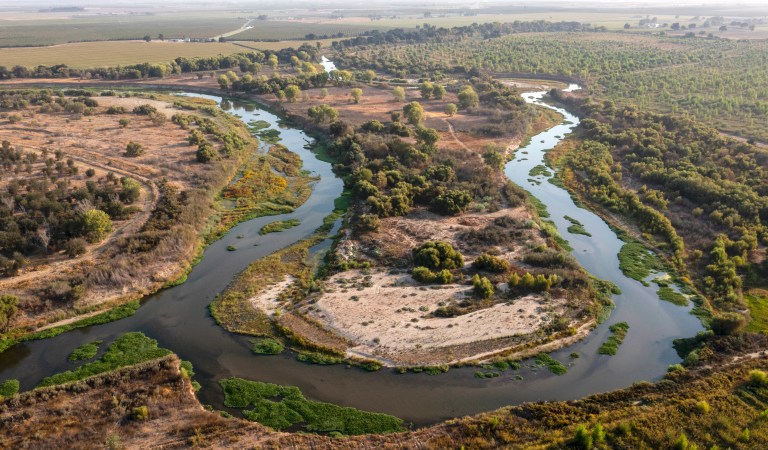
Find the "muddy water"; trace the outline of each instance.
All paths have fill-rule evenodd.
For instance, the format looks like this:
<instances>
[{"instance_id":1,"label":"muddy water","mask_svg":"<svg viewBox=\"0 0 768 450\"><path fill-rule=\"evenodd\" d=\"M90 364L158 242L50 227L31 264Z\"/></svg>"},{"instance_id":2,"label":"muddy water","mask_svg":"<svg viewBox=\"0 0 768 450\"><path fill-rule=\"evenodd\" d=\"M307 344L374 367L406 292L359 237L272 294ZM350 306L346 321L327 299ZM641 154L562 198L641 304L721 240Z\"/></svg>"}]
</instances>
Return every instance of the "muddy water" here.
<instances>
[{"instance_id":1,"label":"muddy water","mask_svg":"<svg viewBox=\"0 0 768 450\"><path fill-rule=\"evenodd\" d=\"M570 368L566 375L556 376L527 362L521 370L504 372L500 377L488 380L474 378L475 368L454 369L442 375L410 374L400 375L388 370L371 373L343 366L314 366L297 362L292 355L256 356L250 352L247 338L226 333L209 317L207 306L247 264L309 235L333 209L333 201L341 192L343 183L332 174L329 164L317 160L304 146L313 141L299 130L283 127L277 117L252 105L233 102L229 111L242 117L244 121L264 120L281 131L282 143L301 156L306 168L321 176L310 199L293 213L251 220L240 225L206 250L203 260L192 270L186 283L145 299L135 316L116 322L77 330L47 340L22 343L0 354L0 379L20 378L23 390L34 387L44 376L76 367L65 358L76 346L99 339L107 344L121 333L139 330L193 363L201 386L200 401L222 409L222 393L216 381L233 376L300 387L308 398L392 414L419 425L528 401L573 399L594 393L625 387L637 381L659 379L669 365L680 361L671 346L674 338L694 335L702 327L687 309L658 300L654 290L623 276L618 268L617 254L622 243L598 216L575 205L566 192L540 178L540 184L528 182L528 170L541 162L545 151L551 148L578 123L578 118L556 107L565 118L564 123L534 137L506 167L506 175L546 203L560 232L574 246L574 255L594 275L615 282L624 293L613 298L617 306L610 319L581 342L552 354ZM608 337L608 325L625 320L632 326L616 357L597 355L597 349ZM258 236L258 230L268 222L291 218L301 219L301 226L276 234ZM568 234L564 214L582 222L593 237ZM525 95L529 102L538 102L543 93ZM225 250L229 244L238 248L234 253ZM570 353L577 352L581 358L570 360Z\"/></svg>"}]
</instances>

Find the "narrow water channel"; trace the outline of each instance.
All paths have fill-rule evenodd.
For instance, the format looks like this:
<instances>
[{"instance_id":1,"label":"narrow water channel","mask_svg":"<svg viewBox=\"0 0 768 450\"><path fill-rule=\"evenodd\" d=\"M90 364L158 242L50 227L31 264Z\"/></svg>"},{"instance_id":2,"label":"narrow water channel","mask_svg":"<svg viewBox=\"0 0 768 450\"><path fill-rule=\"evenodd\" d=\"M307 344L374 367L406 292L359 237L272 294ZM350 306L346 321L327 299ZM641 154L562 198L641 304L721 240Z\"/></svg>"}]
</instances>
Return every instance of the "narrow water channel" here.
<instances>
[{"instance_id":1,"label":"narrow water channel","mask_svg":"<svg viewBox=\"0 0 768 450\"><path fill-rule=\"evenodd\" d=\"M443 375L397 374L387 369L372 373L343 366L316 366L298 362L293 355L257 356L251 353L247 337L231 335L215 325L206 307L247 264L308 236L333 209L333 200L342 192L342 182L332 174L330 164L319 161L305 146L313 141L301 131L284 126L276 116L255 106L230 100L222 105L245 121L264 120L281 132L282 144L301 156L305 168L320 176L310 199L293 213L250 220L232 229L224 238L208 247L202 260L191 272L187 282L144 299L138 313L124 320L72 331L50 339L19 344L0 354L0 380L17 377L25 390L33 387L44 377L77 366L65 359L80 344L104 339L105 346L122 333L139 330L193 363L202 389L198 395L202 403L223 409L223 396L217 380L232 376L299 387L310 399L392 414L419 425L529 401L572 399L625 387L639 380L659 380L669 365L680 361L672 348L673 339L694 335L702 326L685 308L658 300L655 289L625 277L618 268L617 254L622 243L598 216L575 205L566 191L547 182L543 177L529 177L529 169L543 162L544 153L555 146L579 121L565 110L541 103L542 93L529 93L525 100L559 111L565 118L563 123L532 138L530 145L518 150L516 158L506 166L505 174L546 204L559 231L573 246L575 256L591 274L617 283L623 293L613 298L617 306L610 318L583 341L552 354L569 367L568 373L560 377L526 363L520 371L507 371L495 379L475 379L473 368L453 369ZM597 355L597 349L608 337L608 325L625 320L632 326L616 356ZM291 218L301 219L301 226L276 234L258 236L258 230L266 223ZM594 237L568 234L565 214L580 221ZM221 97L184 94L214 99L221 103ZM237 252L226 251L228 244L237 247ZM581 357L573 360L568 357L574 351Z\"/></svg>"}]
</instances>

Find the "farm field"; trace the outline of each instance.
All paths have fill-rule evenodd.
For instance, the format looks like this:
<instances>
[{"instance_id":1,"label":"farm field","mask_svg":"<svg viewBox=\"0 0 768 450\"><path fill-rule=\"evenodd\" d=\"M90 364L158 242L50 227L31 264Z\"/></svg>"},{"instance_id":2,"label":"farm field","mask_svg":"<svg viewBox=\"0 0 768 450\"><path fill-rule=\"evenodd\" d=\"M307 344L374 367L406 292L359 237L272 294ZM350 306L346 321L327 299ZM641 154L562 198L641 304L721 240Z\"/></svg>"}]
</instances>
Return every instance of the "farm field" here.
<instances>
[{"instance_id":1,"label":"farm field","mask_svg":"<svg viewBox=\"0 0 768 450\"><path fill-rule=\"evenodd\" d=\"M276 50L283 48L300 46L304 41L261 42L257 43L251 42L243 43L244 47L232 42L218 43L177 43L153 41L148 43L143 41L105 41L65 44L47 47L21 48L0 48L0 64L8 68L18 65L29 67L44 65L64 64L74 68L88 68L147 63L167 63L178 57L207 57L219 55L227 55L247 51L251 49Z\"/></svg>"},{"instance_id":2,"label":"farm field","mask_svg":"<svg viewBox=\"0 0 768 450\"><path fill-rule=\"evenodd\" d=\"M0 20L0 47L39 46L88 41L123 40L140 39L147 35L156 39L160 33L167 38L203 38L216 36L237 29L246 22L246 18L224 17L182 16L171 17L139 16L106 17L92 18L71 18L51 20Z\"/></svg>"}]
</instances>

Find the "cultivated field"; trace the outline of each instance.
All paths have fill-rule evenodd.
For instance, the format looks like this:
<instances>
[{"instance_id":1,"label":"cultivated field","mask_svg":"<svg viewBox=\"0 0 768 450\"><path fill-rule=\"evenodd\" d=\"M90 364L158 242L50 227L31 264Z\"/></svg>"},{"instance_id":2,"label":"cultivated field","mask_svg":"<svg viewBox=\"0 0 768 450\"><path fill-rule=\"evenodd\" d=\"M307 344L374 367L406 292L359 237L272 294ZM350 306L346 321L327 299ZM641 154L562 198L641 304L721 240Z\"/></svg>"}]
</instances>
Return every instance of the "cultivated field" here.
<instances>
[{"instance_id":1,"label":"cultivated field","mask_svg":"<svg viewBox=\"0 0 768 450\"><path fill-rule=\"evenodd\" d=\"M0 20L0 47L39 46L88 41L121 40L142 39L146 34L156 39L160 33L166 38L208 38L238 29L248 19L233 17L208 17L183 15L171 16L115 16L84 18L65 18L50 20Z\"/></svg>"},{"instance_id":2,"label":"cultivated field","mask_svg":"<svg viewBox=\"0 0 768 450\"><path fill-rule=\"evenodd\" d=\"M168 63L179 57L209 57L221 54L226 55L249 51L249 49L272 50L301 46L305 41L255 42L243 42L242 44L230 42L220 43L216 42L206 43L180 43L155 41L149 42L137 40L135 41L108 41L65 44L47 47L7 48L0 48L0 64L9 69L17 65L31 67L46 65L64 64L74 68L89 68L148 63ZM326 47L332 40L323 40L319 42Z\"/></svg>"}]
</instances>

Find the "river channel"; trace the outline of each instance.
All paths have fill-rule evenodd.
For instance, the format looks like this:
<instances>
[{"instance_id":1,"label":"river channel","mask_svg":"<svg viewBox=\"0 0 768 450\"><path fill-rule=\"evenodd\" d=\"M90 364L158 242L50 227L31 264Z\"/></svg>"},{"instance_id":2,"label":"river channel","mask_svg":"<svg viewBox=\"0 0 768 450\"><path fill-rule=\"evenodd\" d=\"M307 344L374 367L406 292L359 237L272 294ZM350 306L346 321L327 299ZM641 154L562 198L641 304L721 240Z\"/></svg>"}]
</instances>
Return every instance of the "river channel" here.
<instances>
[{"instance_id":1,"label":"river channel","mask_svg":"<svg viewBox=\"0 0 768 450\"><path fill-rule=\"evenodd\" d=\"M277 116L253 104L190 93L185 95L214 99L231 113L240 116L244 122L263 120L280 132L281 143L301 157L305 167L320 177L309 200L293 213L250 220L232 229L226 236L208 247L201 262L193 269L185 283L143 299L141 308L131 317L115 322L76 330L45 340L21 343L0 354L0 379L19 378L23 389L31 389L45 376L74 368L78 364L67 361L67 355L81 344L103 339L102 350L121 333L138 330L159 341L159 345L192 362L203 389L197 394L202 402L223 410L223 395L217 380L232 376L299 387L309 399L393 414L419 426L447 419L529 401L574 399L595 393L626 387L639 380L659 380L669 365L681 361L671 346L675 338L693 336L702 328L698 320L688 313L690 309L659 300L656 290L624 276L619 269L617 254L623 243L599 216L574 204L568 192L546 181L546 176L530 177L530 168L543 163L544 155L578 124L578 118L563 109L542 102L543 92L525 94L526 101L557 110L564 118L562 123L533 137L527 146L520 149L504 169L507 176L542 201L548 208L561 235L570 242L575 257L592 275L614 282L623 292L613 297L616 307L610 317L584 340L551 355L569 367L568 373L559 377L528 362L519 371L505 371L496 379L476 379L473 368L451 369L448 373L432 376L425 374L399 374L387 369L372 373L342 365L320 366L301 363L290 353L274 356L255 356L246 337L233 335L218 327L208 313L208 305L246 265L310 235L333 209L334 199L342 193L343 182L332 174L330 163L319 161L311 151L313 140L300 130L286 126ZM599 355L596 350L609 337L608 325L623 321L630 323L629 331L616 356ZM279 233L260 236L258 230L271 221L298 218L302 225ZM566 215L580 221L593 237L568 233ZM580 354L578 360L568 357L573 352ZM238 250L226 251L229 244Z\"/></svg>"}]
</instances>

